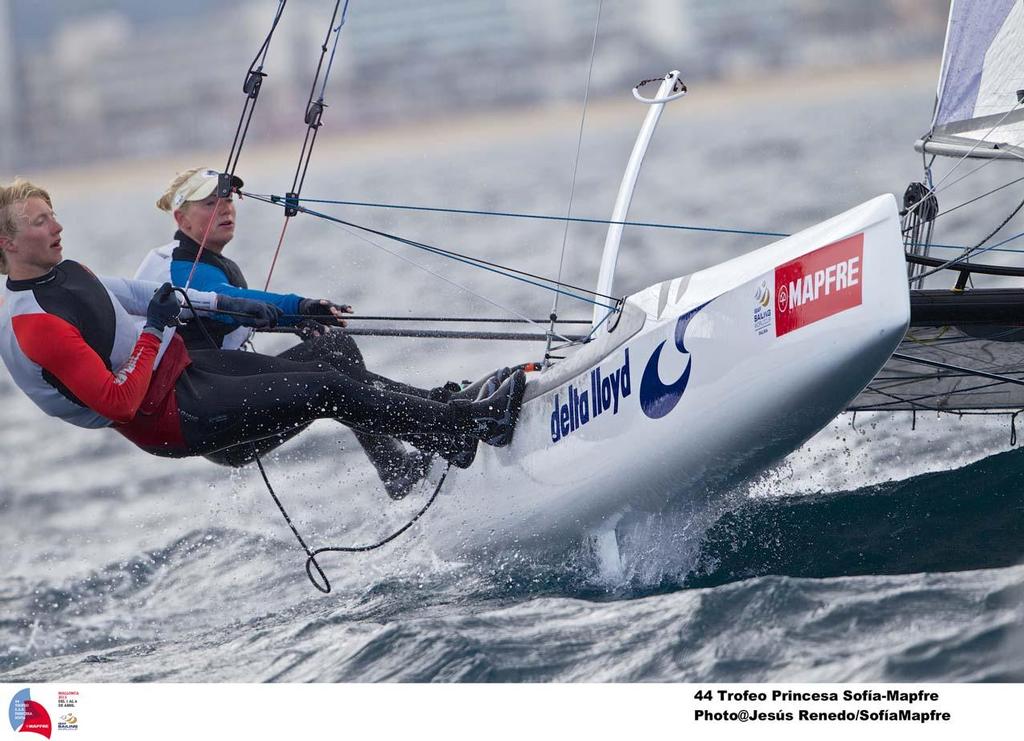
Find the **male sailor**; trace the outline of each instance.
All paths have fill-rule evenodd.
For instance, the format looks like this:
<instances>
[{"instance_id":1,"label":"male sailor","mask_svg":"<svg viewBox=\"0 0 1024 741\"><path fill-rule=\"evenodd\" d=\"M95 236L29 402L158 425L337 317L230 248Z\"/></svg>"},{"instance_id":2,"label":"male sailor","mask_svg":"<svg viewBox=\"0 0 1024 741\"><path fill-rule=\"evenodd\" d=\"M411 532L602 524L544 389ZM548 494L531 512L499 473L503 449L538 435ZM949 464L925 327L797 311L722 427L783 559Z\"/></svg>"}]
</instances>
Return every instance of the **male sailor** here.
<instances>
[{"instance_id":1,"label":"male sailor","mask_svg":"<svg viewBox=\"0 0 1024 741\"><path fill-rule=\"evenodd\" d=\"M16 384L46 413L85 428L112 428L149 453L169 457L207 455L229 447L282 436L319 418L335 418L367 432L403 438L430 435L446 438L471 436L498 447L510 443L525 388L525 373L516 371L491 395L482 400L454 399L445 403L363 383L326 364L221 349L189 350L178 334L166 331L185 313L171 284L98 277L82 264L63 258L62 231L47 191L22 179L0 188L0 274L8 275L0 300L0 356ZM196 313L226 311L253 327L273 326L283 313L278 306L243 297L189 289L190 306Z\"/></svg>"},{"instance_id":2,"label":"male sailor","mask_svg":"<svg viewBox=\"0 0 1024 741\"><path fill-rule=\"evenodd\" d=\"M419 389L370 372L355 341L342 330L325 326L316 320L335 322L344 327L343 314L352 312L350 306L299 296L250 289L240 266L223 253L234 236L237 214L232 196L217 198L219 173L210 168L188 168L174 177L155 205L173 216L177 229L171 242L149 252L134 277L158 283L170 282L174 285L267 302L279 307L284 313L279 323L301 327L303 341L277 356L288 360L326 363L359 382L405 394L442 402L460 398L476 398L478 386L461 392L459 385L450 383L431 390ZM432 456L419 450L408 451L396 439L356 429L354 433L376 469L389 496L400 500L426 471ZM225 314L196 318L178 331L189 350L242 348L251 335L251 330ZM287 438L265 440L257 452L250 444L226 449L209 456L212 461L228 465L241 465L252 460L253 454L278 445ZM446 456L458 465L468 465L476 448L476 438L446 442ZM437 452L439 441L421 437L415 441L422 448ZM489 390L504 381L512 371L505 369L496 373ZM237 192L244 183L234 176L230 187Z\"/></svg>"}]
</instances>

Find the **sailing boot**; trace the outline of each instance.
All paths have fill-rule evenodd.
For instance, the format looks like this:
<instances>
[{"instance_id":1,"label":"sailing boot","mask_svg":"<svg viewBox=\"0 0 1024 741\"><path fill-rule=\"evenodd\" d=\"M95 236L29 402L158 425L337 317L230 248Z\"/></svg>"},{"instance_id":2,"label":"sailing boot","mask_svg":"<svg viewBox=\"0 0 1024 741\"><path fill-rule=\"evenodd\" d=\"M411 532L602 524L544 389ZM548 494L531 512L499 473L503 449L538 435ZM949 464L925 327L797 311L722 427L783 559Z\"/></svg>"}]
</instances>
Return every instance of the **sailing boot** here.
<instances>
[{"instance_id":1,"label":"sailing boot","mask_svg":"<svg viewBox=\"0 0 1024 741\"><path fill-rule=\"evenodd\" d=\"M526 373L518 368L491 394L480 400L472 402L462 399L455 400L450 403L460 414L464 414L469 424L476 428L470 433L493 447L503 447L510 444L521 408L526 387Z\"/></svg>"},{"instance_id":2,"label":"sailing boot","mask_svg":"<svg viewBox=\"0 0 1024 741\"><path fill-rule=\"evenodd\" d=\"M397 500L406 496L418 480L424 477L429 467L430 457L418 451L407 452L404 446L395 439L384 435L355 431L356 437L376 471L386 491L391 498Z\"/></svg>"},{"instance_id":3,"label":"sailing boot","mask_svg":"<svg viewBox=\"0 0 1024 741\"><path fill-rule=\"evenodd\" d=\"M463 435L453 436L434 434L422 434L407 437L407 440L413 444L423 454L440 456L455 467L466 469L470 467L475 459L478 443L477 438Z\"/></svg>"},{"instance_id":4,"label":"sailing boot","mask_svg":"<svg viewBox=\"0 0 1024 741\"><path fill-rule=\"evenodd\" d=\"M417 450L405 454L399 471L397 471L388 478L382 479L386 492L392 500L400 500L406 497L417 483L426 476L430 466L431 456Z\"/></svg>"},{"instance_id":5,"label":"sailing boot","mask_svg":"<svg viewBox=\"0 0 1024 741\"><path fill-rule=\"evenodd\" d=\"M426 453L442 457L453 466L467 470L475 460L479 440L472 436L420 435L408 440L418 449ZM495 393L500 386L514 371L505 366L473 383L458 384L452 381L430 391L430 399L438 401L467 400L482 401Z\"/></svg>"},{"instance_id":6,"label":"sailing boot","mask_svg":"<svg viewBox=\"0 0 1024 741\"><path fill-rule=\"evenodd\" d=\"M427 393L429 399L446 403L456 399L479 400L488 396L513 373L512 369L505 367L497 370L473 383L465 381L461 384L450 381L439 387L432 389Z\"/></svg>"}]
</instances>

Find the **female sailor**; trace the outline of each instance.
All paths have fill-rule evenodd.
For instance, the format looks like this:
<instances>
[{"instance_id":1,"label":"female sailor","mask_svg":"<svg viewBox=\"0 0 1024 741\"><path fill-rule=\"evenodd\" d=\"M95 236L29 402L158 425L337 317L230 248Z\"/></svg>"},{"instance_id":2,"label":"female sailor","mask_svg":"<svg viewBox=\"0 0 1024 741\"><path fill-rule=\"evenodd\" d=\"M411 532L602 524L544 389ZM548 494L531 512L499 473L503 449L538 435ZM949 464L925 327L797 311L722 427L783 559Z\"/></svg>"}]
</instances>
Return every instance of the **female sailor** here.
<instances>
[{"instance_id":1,"label":"female sailor","mask_svg":"<svg viewBox=\"0 0 1024 741\"><path fill-rule=\"evenodd\" d=\"M63 258L61 231L48 192L21 179L0 189L0 273L8 275L0 303L0 354L15 383L46 413L87 429L111 427L147 452L168 457L207 455L228 447L286 436L316 419L334 418L368 433L416 440L422 434L448 439L471 437L499 447L510 443L526 384L523 371L514 372L494 393L481 400L458 399L442 402L361 382L327 364L220 349L189 350L177 333L167 331L185 312L170 284L96 277L86 266ZM229 312L251 327L273 326L283 313L279 306L243 297L189 289L190 306L198 313Z\"/></svg>"}]
</instances>

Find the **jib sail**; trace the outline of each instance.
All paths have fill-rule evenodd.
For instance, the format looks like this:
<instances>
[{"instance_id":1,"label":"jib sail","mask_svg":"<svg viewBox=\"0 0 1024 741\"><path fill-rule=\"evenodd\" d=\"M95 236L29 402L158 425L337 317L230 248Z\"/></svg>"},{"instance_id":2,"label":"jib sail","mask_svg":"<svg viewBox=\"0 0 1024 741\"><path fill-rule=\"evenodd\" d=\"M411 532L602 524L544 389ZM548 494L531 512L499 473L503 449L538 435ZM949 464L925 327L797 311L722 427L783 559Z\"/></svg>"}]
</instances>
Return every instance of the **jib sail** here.
<instances>
[{"instance_id":1,"label":"jib sail","mask_svg":"<svg viewBox=\"0 0 1024 741\"><path fill-rule=\"evenodd\" d=\"M1024 156L1024 0L954 0L951 7L934 115L930 132L917 143L917 149L936 154L955 156L1014 158Z\"/></svg>"}]
</instances>

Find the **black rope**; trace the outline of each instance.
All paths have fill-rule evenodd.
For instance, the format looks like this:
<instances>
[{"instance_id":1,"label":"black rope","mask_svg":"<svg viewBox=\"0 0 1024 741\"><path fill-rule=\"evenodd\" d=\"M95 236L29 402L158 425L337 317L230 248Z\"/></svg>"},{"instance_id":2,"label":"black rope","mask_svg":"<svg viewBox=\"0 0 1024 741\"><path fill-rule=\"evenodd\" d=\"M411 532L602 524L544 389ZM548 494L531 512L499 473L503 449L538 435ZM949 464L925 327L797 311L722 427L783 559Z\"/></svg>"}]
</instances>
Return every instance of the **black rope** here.
<instances>
[{"instance_id":1,"label":"black rope","mask_svg":"<svg viewBox=\"0 0 1024 741\"><path fill-rule=\"evenodd\" d=\"M412 527L433 504L438 495L451 467L449 462L428 501L406 524L382 540L369 545L359 546L329 546L311 550L295 525L276 492L271 482L254 443L250 442L250 450L267 489L283 518L307 556L305 568L309 580L318 591L327 594L331 592L331 585L323 569L316 560L317 555L329 552L347 553L368 552L379 548L391 542ZM186 305L198 322L201 332L214 349L220 349L202 322L198 320L198 314L185 290L175 286L174 291L182 296ZM322 581L322 586L313 575L314 568Z\"/></svg>"},{"instance_id":2,"label":"black rope","mask_svg":"<svg viewBox=\"0 0 1024 741\"><path fill-rule=\"evenodd\" d=\"M431 496L423 506L405 525L378 542L362 546L327 546L312 551L302 537L273 488L261 459L255 455L255 460L267 489L289 527L307 556L305 568L309 580L318 591L327 594L333 590L324 570L317 561L317 556L327 553L358 553L367 552L380 548L396 539L412 527L435 502L451 467L450 462L445 469ZM314 568L322 582L318 582L313 573Z\"/></svg>"},{"instance_id":3,"label":"black rope","mask_svg":"<svg viewBox=\"0 0 1024 741\"><path fill-rule=\"evenodd\" d=\"M1013 413L1011 417L1011 434L1010 443L1011 447L1015 447L1017 442L1016 420L1017 416L1020 412L1019 411Z\"/></svg>"},{"instance_id":4,"label":"black rope","mask_svg":"<svg viewBox=\"0 0 1024 741\"><path fill-rule=\"evenodd\" d=\"M306 548L307 555L306 568L307 575L314 587L325 594L331 591L330 584L316 559L319 555L330 552L337 553L364 553L380 548L396 539L412 527L433 504L436 500L451 468L451 464L449 462L429 499L417 513L403 526L385 538L375 543L362 546L331 546L319 548L311 552ZM312 573L312 568L316 569L324 582L323 588L318 584ZM267 481L268 489L271 485Z\"/></svg>"},{"instance_id":5,"label":"black rope","mask_svg":"<svg viewBox=\"0 0 1024 741\"><path fill-rule=\"evenodd\" d=\"M932 221L959 209L991 195L1024 180L1024 175L995 188L987 192L977 196L957 205L934 214ZM904 227L904 232L908 231L909 227Z\"/></svg>"}]
</instances>

